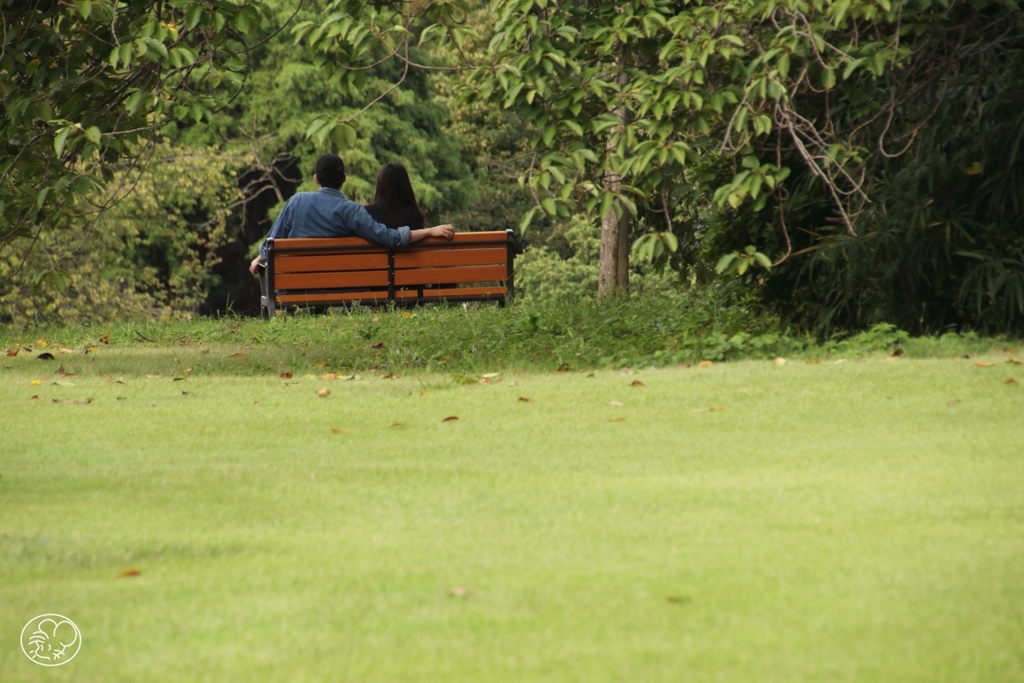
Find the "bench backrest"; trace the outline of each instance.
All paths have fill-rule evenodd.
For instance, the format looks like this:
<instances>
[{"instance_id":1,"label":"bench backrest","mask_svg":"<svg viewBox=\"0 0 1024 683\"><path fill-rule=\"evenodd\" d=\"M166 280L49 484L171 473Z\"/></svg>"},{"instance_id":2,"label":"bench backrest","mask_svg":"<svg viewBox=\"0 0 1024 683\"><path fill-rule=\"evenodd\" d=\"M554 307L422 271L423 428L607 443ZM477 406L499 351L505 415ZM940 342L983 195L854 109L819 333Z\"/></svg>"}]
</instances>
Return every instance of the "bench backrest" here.
<instances>
[{"instance_id":1,"label":"bench backrest","mask_svg":"<svg viewBox=\"0 0 1024 683\"><path fill-rule=\"evenodd\" d=\"M310 305L349 302L382 302L388 300L421 299L473 300L502 299L512 294L512 267L513 245L511 231L456 233L452 241L428 238L403 249L390 249L374 245L358 237L335 238L303 238L268 240L268 290L280 303L288 305Z\"/></svg>"}]
</instances>

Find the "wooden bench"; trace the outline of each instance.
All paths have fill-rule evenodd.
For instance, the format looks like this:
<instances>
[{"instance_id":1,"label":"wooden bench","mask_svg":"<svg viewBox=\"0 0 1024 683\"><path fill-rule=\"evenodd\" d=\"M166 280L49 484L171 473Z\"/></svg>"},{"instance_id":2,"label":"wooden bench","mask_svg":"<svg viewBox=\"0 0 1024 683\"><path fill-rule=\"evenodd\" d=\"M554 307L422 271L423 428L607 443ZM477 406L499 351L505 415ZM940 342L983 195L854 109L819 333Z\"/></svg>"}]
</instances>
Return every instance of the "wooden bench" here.
<instances>
[{"instance_id":1,"label":"wooden bench","mask_svg":"<svg viewBox=\"0 0 1024 683\"><path fill-rule=\"evenodd\" d=\"M456 233L451 241L431 237L404 248L391 249L375 245L357 237L274 239L267 240L267 266L260 269L261 315L272 318L279 306L325 306L358 303L372 305L393 301L404 305L432 301L498 301L501 306L513 296L513 239L511 230L501 231Z\"/></svg>"}]
</instances>

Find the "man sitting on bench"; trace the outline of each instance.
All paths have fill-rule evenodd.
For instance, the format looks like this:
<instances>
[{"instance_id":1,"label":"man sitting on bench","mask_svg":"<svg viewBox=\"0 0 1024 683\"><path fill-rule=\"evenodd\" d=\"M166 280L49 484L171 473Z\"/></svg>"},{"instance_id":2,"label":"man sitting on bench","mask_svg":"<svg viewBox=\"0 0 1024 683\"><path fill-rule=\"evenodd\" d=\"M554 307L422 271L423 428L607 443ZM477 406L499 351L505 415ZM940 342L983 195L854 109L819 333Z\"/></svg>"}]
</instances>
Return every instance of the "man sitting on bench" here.
<instances>
[{"instance_id":1,"label":"man sitting on bench","mask_svg":"<svg viewBox=\"0 0 1024 683\"><path fill-rule=\"evenodd\" d=\"M342 237L356 236L385 247L403 247L428 237L436 237L452 240L455 228L449 224L415 230L405 227L392 229L375 221L362 205L347 200L340 190L346 179L344 164L339 156L325 153L316 160L314 179L320 189L315 192L300 192L290 198L272 226L267 239ZM267 263L266 240L260 246L260 256L251 262L249 270L254 275Z\"/></svg>"}]
</instances>

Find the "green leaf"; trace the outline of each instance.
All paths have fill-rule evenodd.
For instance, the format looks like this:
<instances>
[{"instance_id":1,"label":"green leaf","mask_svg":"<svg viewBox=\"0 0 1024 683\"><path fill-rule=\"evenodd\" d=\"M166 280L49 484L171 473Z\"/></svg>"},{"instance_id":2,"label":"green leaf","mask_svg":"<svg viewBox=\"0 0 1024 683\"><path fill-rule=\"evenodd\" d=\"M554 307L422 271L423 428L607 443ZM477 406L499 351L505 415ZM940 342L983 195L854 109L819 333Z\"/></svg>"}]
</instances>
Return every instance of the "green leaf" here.
<instances>
[{"instance_id":1,"label":"green leaf","mask_svg":"<svg viewBox=\"0 0 1024 683\"><path fill-rule=\"evenodd\" d=\"M715 271L720 274L724 272L738 256L735 252L721 257L715 267Z\"/></svg>"},{"instance_id":2,"label":"green leaf","mask_svg":"<svg viewBox=\"0 0 1024 683\"><path fill-rule=\"evenodd\" d=\"M186 25L189 30L193 29L197 26L201 19L204 9L202 5L197 4L188 8L186 12Z\"/></svg>"},{"instance_id":3,"label":"green leaf","mask_svg":"<svg viewBox=\"0 0 1024 683\"><path fill-rule=\"evenodd\" d=\"M69 126L66 126L58 131L54 141L54 148L55 154L59 157L63 155L67 139L73 127Z\"/></svg>"},{"instance_id":4,"label":"green leaf","mask_svg":"<svg viewBox=\"0 0 1024 683\"><path fill-rule=\"evenodd\" d=\"M85 130L85 137L90 141L96 144L99 144L102 136L101 132L99 128L95 126L92 126Z\"/></svg>"},{"instance_id":5,"label":"green leaf","mask_svg":"<svg viewBox=\"0 0 1024 683\"><path fill-rule=\"evenodd\" d=\"M164 59L168 58L168 52L165 45L156 39L148 38L144 40L147 48L157 54Z\"/></svg>"},{"instance_id":6,"label":"green leaf","mask_svg":"<svg viewBox=\"0 0 1024 683\"><path fill-rule=\"evenodd\" d=\"M772 264L769 258L762 253L758 252L754 254L755 260L762 266L767 269L770 269Z\"/></svg>"},{"instance_id":7,"label":"green leaf","mask_svg":"<svg viewBox=\"0 0 1024 683\"><path fill-rule=\"evenodd\" d=\"M341 150L351 149L355 144L357 140L357 132L353 127L345 123L341 123L332 129L330 135L331 141Z\"/></svg>"},{"instance_id":8,"label":"green leaf","mask_svg":"<svg viewBox=\"0 0 1024 683\"><path fill-rule=\"evenodd\" d=\"M790 55L784 51L779 57L776 64L779 74L782 78L788 77L788 73L790 66Z\"/></svg>"},{"instance_id":9,"label":"green leaf","mask_svg":"<svg viewBox=\"0 0 1024 683\"><path fill-rule=\"evenodd\" d=\"M827 68L822 70L822 87L827 90L835 86L836 80L836 75L834 70L830 68Z\"/></svg>"},{"instance_id":10,"label":"green leaf","mask_svg":"<svg viewBox=\"0 0 1024 683\"><path fill-rule=\"evenodd\" d=\"M552 198L544 198L541 203L547 214L552 216L557 214L557 206L555 202Z\"/></svg>"},{"instance_id":11,"label":"green leaf","mask_svg":"<svg viewBox=\"0 0 1024 683\"><path fill-rule=\"evenodd\" d=\"M520 231L525 232L528 228L537 210L535 207L527 211L523 216L519 224Z\"/></svg>"},{"instance_id":12,"label":"green leaf","mask_svg":"<svg viewBox=\"0 0 1024 683\"><path fill-rule=\"evenodd\" d=\"M88 19L90 15L92 10L93 4L92 0L79 0L77 8L79 13L84 19Z\"/></svg>"}]
</instances>

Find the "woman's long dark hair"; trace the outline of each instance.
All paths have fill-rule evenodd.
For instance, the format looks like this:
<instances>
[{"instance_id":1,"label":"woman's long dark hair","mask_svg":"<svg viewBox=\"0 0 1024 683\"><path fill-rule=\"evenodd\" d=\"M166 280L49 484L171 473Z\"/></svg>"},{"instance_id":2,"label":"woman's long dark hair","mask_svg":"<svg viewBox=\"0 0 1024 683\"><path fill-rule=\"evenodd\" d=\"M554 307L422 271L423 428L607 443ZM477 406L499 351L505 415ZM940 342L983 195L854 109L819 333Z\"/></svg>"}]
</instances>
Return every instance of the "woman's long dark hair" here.
<instances>
[{"instance_id":1,"label":"woman's long dark hair","mask_svg":"<svg viewBox=\"0 0 1024 683\"><path fill-rule=\"evenodd\" d=\"M400 207L408 207L414 209L426 223L425 215L418 205L407 170L401 163L389 163L381 169L377 177L375 194L373 204L381 206L384 210L389 228L404 224Z\"/></svg>"}]
</instances>

